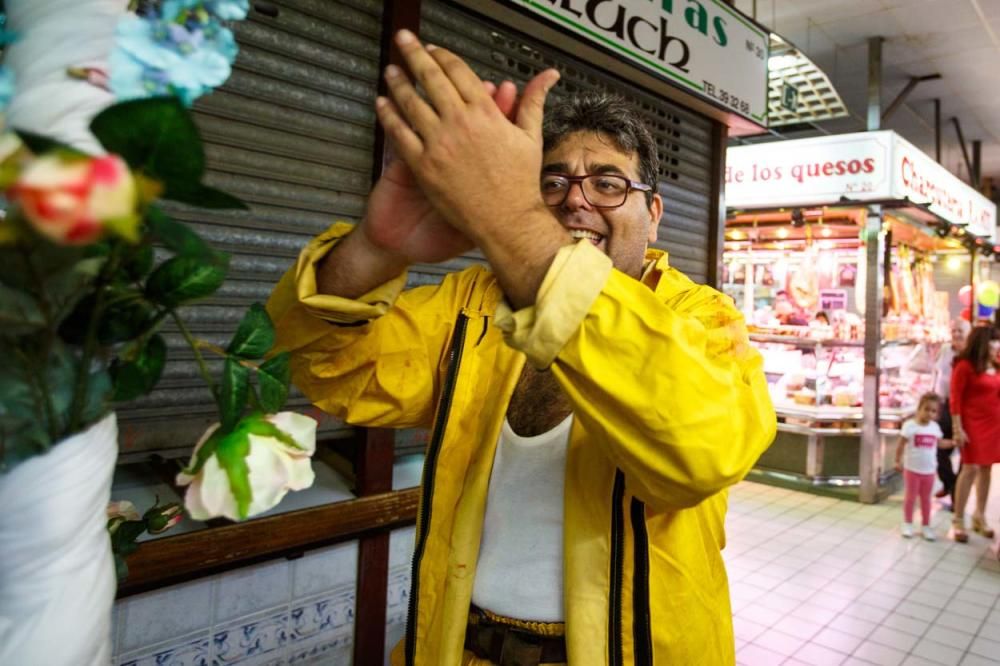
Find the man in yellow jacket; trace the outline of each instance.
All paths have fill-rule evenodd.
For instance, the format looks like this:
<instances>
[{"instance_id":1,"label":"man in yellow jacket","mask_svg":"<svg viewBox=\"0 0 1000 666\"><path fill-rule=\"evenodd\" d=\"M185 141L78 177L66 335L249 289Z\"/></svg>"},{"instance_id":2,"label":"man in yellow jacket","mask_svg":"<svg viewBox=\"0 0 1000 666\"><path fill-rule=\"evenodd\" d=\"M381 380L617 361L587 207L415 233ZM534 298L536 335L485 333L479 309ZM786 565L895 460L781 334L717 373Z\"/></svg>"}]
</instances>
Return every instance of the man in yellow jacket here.
<instances>
[{"instance_id":1,"label":"man in yellow jacket","mask_svg":"<svg viewBox=\"0 0 1000 666\"><path fill-rule=\"evenodd\" d=\"M400 154L372 191L365 219L356 227L338 223L308 245L268 302L282 348L291 350L294 383L319 407L359 426L433 428L424 470L406 638L393 654L393 662L433 666L467 664L733 664L734 652L728 585L720 550L724 546L725 488L741 479L774 436L775 420L759 356L748 344L742 317L723 294L691 282L646 245L656 238L663 202L655 191L657 160L654 139L620 99L590 96L559 104L546 115L543 149L543 103L559 73L548 69L527 84L517 105L513 85L484 85L459 58L403 32L395 38L425 98L397 67L385 71L391 97L376 100L377 116ZM403 291L409 264L447 260L473 247L481 249L489 265L448 275L441 284Z\"/></svg>"}]
</instances>

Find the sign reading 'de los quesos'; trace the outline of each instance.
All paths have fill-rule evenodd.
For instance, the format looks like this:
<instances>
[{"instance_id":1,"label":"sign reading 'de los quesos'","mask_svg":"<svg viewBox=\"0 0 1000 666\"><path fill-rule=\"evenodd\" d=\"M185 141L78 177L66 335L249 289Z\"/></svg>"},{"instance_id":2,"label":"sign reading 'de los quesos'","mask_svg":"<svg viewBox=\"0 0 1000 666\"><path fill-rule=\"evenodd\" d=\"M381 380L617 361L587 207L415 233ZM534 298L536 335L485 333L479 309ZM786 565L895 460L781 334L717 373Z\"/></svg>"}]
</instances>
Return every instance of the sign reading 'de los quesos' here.
<instances>
[{"instance_id":1,"label":"sign reading 'de los quesos'","mask_svg":"<svg viewBox=\"0 0 1000 666\"><path fill-rule=\"evenodd\" d=\"M732 147L727 150L726 185L725 196L727 208L743 208L812 206L841 203L841 197L857 201L904 200L925 205L942 219L965 227L971 233L995 241L997 218L996 205L893 131L875 131Z\"/></svg>"},{"instance_id":2,"label":"sign reading 'de los quesos'","mask_svg":"<svg viewBox=\"0 0 1000 666\"><path fill-rule=\"evenodd\" d=\"M517 4L630 61L637 66L757 123L764 124L767 110L767 64L769 36L721 0L512 0Z\"/></svg>"}]
</instances>

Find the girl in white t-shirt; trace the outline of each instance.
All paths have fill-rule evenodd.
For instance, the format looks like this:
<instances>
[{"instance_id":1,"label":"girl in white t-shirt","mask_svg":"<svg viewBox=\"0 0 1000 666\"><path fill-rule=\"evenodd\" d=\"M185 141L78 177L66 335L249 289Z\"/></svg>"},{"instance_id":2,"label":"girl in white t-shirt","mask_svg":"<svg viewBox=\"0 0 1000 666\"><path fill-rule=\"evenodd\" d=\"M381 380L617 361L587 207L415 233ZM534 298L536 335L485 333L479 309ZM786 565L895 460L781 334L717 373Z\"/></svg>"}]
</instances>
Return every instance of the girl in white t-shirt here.
<instances>
[{"instance_id":1,"label":"girl in white t-shirt","mask_svg":"<svg viewBox=\"0 0 1000 666\"><path fill-rule=\"evenodd\" d=\"M914 533L913 522L914 502L919 497L922 519L922 537L929 541L934 541L936 537L930 525L931 496L934 484L937 465L937 445L943 434L936 420L940 409L941 399L936 393L927 393L920 397L915 417L904 422L901 429L896 452L896 469L904 473L904 521L901 531L903 537L910 538Z\"/></svg>"}]
</instances>

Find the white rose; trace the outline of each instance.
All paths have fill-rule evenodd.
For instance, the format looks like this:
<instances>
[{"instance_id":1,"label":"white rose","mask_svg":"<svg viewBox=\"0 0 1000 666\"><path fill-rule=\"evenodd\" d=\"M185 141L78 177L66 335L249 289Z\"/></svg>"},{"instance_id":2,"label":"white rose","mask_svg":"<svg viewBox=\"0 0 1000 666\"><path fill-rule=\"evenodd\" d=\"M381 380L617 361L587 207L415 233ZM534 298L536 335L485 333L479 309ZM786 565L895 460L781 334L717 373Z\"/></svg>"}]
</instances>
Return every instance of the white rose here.
<instances>
[{"instance_id":1,"label":"white rose","mask_svg":"<svg viewBox=\"0 0 1000 666\"><path fill-rule=\"evenodd\" d=\"M271 508L280 502L289 490L301 490L311 486L315 479L309 458L314 454L317 422L310 417L292 412L282 412L265 417L269 422L292 438L299 448L294 448L274 437L249 434L249 451L245 459L248 470L252 498L246 517L254 516ZM222 516L235 521L240 519L237 502L232 492L229 479L217 456L213 453L194 477L183 472L177 475L178 485L189 485L185 498L185 507L193 519L202 520ZM207 430L195 448L192 465L196 458L198 450L218 428L218 423Z\"/></svg>"}]
</instances>

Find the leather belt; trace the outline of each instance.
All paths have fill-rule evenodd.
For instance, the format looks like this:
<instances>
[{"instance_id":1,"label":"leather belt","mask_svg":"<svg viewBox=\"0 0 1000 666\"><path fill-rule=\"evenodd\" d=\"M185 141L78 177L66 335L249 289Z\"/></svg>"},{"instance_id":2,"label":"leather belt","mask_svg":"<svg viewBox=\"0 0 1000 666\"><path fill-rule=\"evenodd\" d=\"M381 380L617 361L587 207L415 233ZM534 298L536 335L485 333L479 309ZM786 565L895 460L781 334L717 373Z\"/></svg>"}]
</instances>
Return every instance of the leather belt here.
<instances>
[{"instance_id":1,"label":"leather belt","mask_svg":"<svg viewBox=\"0 0 1000 666\"><path fill-rule=\"evenodd\" d=\"M465 647L481 659L487 659L499 666L537 666L541 664L566 662L566 651L565 638L561 636L543 636L524 629L497 622L487 617L477 608L473 607L470 611L470 617L466 635Z\"/></svg>"}]
</instances>

